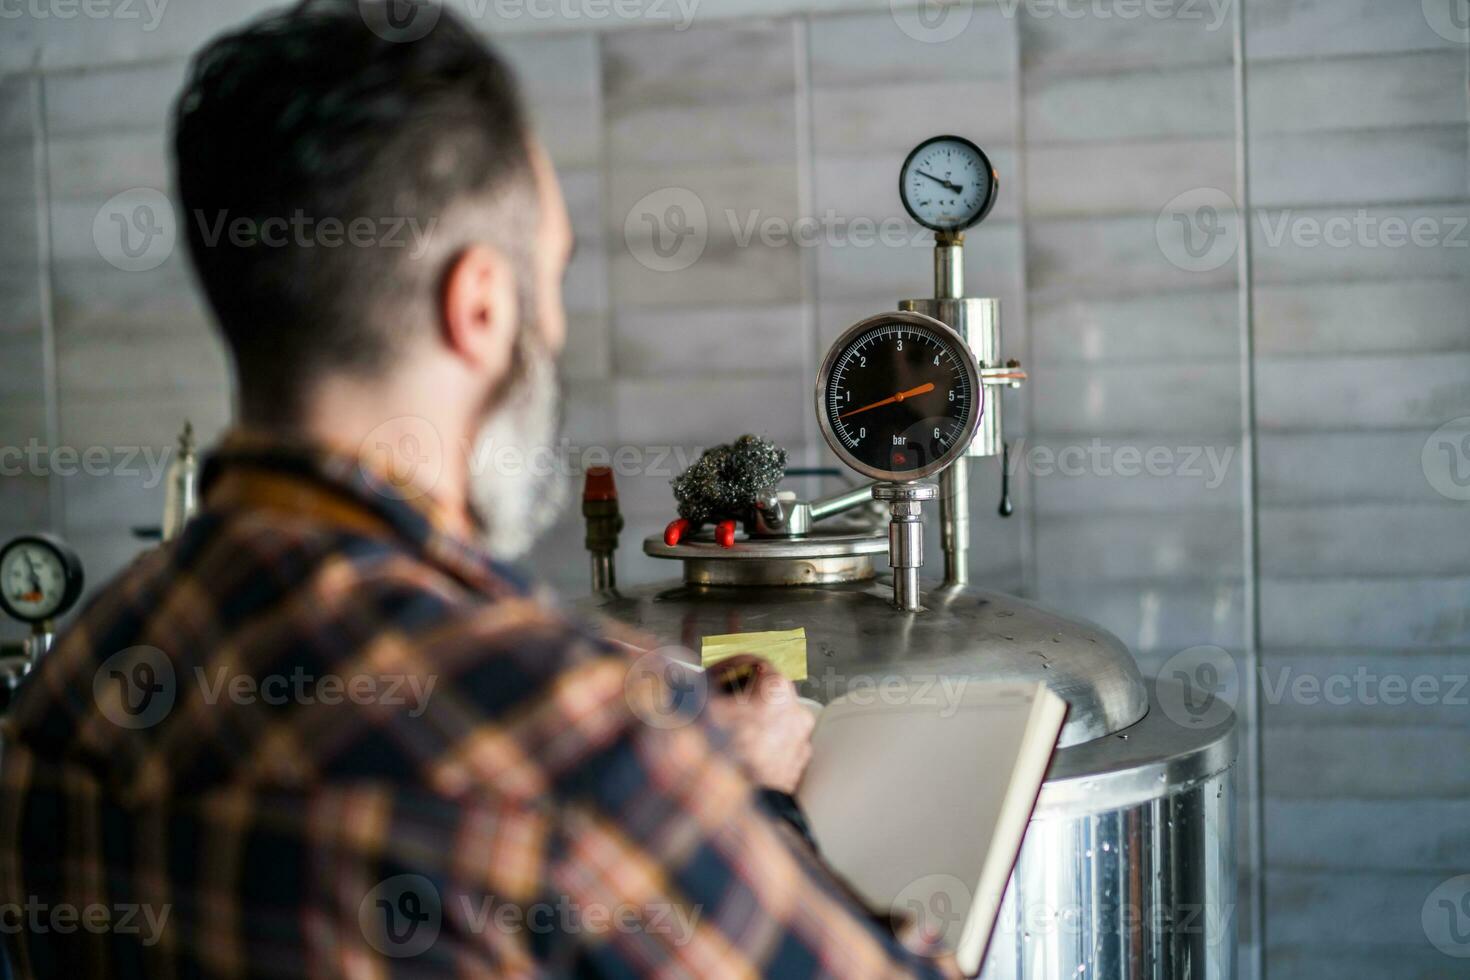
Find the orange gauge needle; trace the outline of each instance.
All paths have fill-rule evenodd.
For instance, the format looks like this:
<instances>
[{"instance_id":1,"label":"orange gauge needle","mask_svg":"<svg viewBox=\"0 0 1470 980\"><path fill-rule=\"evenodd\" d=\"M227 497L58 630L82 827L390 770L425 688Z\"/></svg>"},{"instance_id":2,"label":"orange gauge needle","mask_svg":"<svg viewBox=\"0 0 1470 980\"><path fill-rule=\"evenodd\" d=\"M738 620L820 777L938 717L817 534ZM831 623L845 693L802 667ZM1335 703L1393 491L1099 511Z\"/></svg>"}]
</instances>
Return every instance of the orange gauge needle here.
<instances>
[{"instance_id":1,"label":"orange gauge needle","mask_svg":"<svg viewBox=\"0 0 1470 980\"><path fill-rule=\"evenodd\" d=\"M935 385L932 381L867 405L839 414L839 419L845 418L887 405L903 401L907 398L929 393L935 389Z\"/></svg>"}]
</instances>

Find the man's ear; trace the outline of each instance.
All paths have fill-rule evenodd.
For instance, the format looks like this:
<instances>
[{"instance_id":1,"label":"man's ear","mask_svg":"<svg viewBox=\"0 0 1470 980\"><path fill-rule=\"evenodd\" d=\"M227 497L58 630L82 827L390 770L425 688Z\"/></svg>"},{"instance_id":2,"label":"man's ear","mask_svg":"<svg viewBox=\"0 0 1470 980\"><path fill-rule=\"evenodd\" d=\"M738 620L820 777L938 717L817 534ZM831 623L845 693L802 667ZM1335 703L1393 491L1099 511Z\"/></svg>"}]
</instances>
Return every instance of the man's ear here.
<instances>
[{"instance_id":1,"label":"man's ear","mask_svg":"<svg viewBox=\"0 0 1470 980\"><path fill-rule=\"evenodd\" d=\"M443 318L443 336L447 349L473 367L498 376L507 370L519 323L518 292L513 265L504 253L484 245L475 245L468 248L454 261L445 280Z\"/></svg>"}]
</instances>

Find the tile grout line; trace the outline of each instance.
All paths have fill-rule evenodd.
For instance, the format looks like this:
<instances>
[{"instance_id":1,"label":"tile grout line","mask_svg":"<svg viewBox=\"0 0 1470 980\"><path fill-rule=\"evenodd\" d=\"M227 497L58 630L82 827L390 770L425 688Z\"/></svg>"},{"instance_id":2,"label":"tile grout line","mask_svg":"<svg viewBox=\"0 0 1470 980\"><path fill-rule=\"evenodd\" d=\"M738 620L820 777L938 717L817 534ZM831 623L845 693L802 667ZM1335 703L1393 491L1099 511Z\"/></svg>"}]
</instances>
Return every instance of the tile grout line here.
<instances>
[{"instance_id":1,"label":"tile grout line","mask_svg":"<svg viewBox=\"0 0 1470 980\"><path fill-rule=\"evenodd\" d=\"M606 32L592 31L588 35L592 48L596 89L598 140L596 159L599 185L598 204L598 233L601 240L603 268L602 287L605 316L604 331L607 345L606 396L612 423L611 433L616 437L622 430L619 414L618 388L621 375L618 338L618 306L615 301L612 270L617 232L610 221L613 198L613 169L609 144L608 102L606 88ZM625 233L623 247L628 248Z\"/></svg>"},{"instance_id":2,"label":"tile grout line","mask_svg":"<svg viewBox=\"0 0 1470 980\"><path fill-rule=\"evenodd\" d=\"M1023 354L1028 370L1035 370L1031 312L1032 303L1027 259L1029 218L1026 202L1026 164L1029 149L1026 138L1025 97L1024 24L1019 17L1012 19L1014 30L1013 50L1015 58L1013 97L1015 101L1015 143L1017 202L1017 223L1020 254L1019 304L1023 330ZM1027 513L1020 527L1021 587L1024 595L1037 599L1040 573L1036 551L1037 489L1035 480L1027 477L1021 490ZM1023 388L1024 425L1022 438L1013 448L1023 454L1025 441L1035 425L1036 382L1033 377ZM1014 468L1019 476L1024 470L1024 463L1017 463ZM1002 466L1006 463L1003 453Z\"/></svg>"},{"instance_id":3,"label":"tile grout line","mask_svg":"<svg viewBox=\"0 0 1470 980\"><path fill-rule=\"evenodd\" d=\"M46 75L41 68L41 50L37 48L34 56L31 110L33 114L35 175L33 188L36 202L38 280L45 400L45 439L50 446L59 447L60 438L59 373L54 306L53 244L51 238L51 189L49 165L49 140L45 88ZM55 473L47 476L48 526L60 534L65 528L65 495Z\"/></svg>"},{"instance_id":4,"label":"tile grout line","mask_svg":"<svg viewBox=\"0 0 1470 980\"><path fill-rule=\"evenodd\" d=\"M1236 124L1236 193L1241 226L1237 263L1241 349L1242 527L1244 582L1245 651L1249 682L1243 687L1251 725L1246 734L1246 781L1250 794L1246 833L1250 844L1252 953L1250 974L1257 980L1267 980L1265 892L1264 758L1260 656L1261 637L1260 588L1260 531L1257 507L1259 494L1253 291L1253 266L1250 233L1250 197L1247 86L1246 0L1236 0L1233 22L1234 36L1233 76Z\"/></svg>"},{"instance_id":5,"label":"tile grout line","mask_svg":"<svg viewBox=\"0 0 1470 980\"><path fill-rule=\"evenodd\" d=\"M795 121L798 217L815 214L815 140L811 54L811 33L812 15L809 13L792 19L794 38ZM815 378L819 360L822 356L818 311L820 303L820 284L815 249L798 248L803 284L803 295L799 305L802 329L805 333L804 358L801 366L804 377ZM803 411L802 431L806 466L815 467L821 464L821 441L814 411Z\"/></svg>"}]
</instances>

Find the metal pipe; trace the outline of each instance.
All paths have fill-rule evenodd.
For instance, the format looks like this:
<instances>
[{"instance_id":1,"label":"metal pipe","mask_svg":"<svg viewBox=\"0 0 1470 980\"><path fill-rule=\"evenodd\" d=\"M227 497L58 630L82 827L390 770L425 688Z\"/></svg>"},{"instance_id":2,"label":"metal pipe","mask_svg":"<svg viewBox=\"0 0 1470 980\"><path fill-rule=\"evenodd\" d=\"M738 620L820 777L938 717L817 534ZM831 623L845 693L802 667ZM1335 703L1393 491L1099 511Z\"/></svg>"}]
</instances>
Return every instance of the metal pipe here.
<instances>
[{"instance_id":1,"label":"metal pipe","mask_svg":"<svg viewBox=\"0 0 1470 980\"><path fill-rule=\"evenodd\" d=\"M841 513L859 506L873 499L872 489L875 483L870 482L833 495L815 500L810 503L810 517L813 522Z\"/></svg>"},{"instance_id":2,"label":"metal pipe","mask_svg":"<svg viewBox=\"0 0 1470 980\"><path fill-rule=\"evenodd\" d=\"M935 298L944 299L964 297L963 235L937 236L934 259L935 287Z\"/></svg>"},{"instance_id":3,"label":"metal pipe","mask_svg":"<svg viewBox=\"0 0 1470 980\"><path fill-rule=\"evenodd\" d=\"M613 590L616 586L615 564L613 560L613 553L609 552L596 552L591 554L591 568L592 588L595 593Z\"/></svg>"},{"instance_id":4,"label":"metal pipe","mask_svg":"<svg viewBox=\"0 0 1470 980\"><path fill-rule=\"evenodd\" d=\"M893 596L895 605L903 611L917 611L921 609L919 581L919 571L924 562L924 539L922 517L922 504L935 498L939 492L934 484L910 483L878 483L872 490L873 497L888 504L890 508L889 541L889 563L893 573Z\"/></svg>"},{"instance_id":5,"label":"metal pipe","mask_svg":"<svg viewBox=\"0 0 1470 980\"><path fill-rule=\"evenodd\" d=\"M944 557L944 585L966 585L970 580L968 557L970 534L968 459L962 456L940 475L940 506L941 546Z\"/></svg>"},{"instance_id":6,"label":"metal pipe","mask_svg":"<svg viewBox=\"0 0 1470 980\"><path fill-rule=\"evenodd\" d=\"M585 545L591 557L590 563L592 588L595 594L612 590L616 583L614 554L624 522L620 512L615 482L611 470L606 467L590 467L587 472L584 485L582 510L586 523Z\"/></svg>"},{"instance_id":7,"label":"metal pipe","mask_svg":"<svg viewBox=\"0 0 1470 980\"><path fill-rule=\"evenodd\" d=\"M940 475L940 500L941 546L944 557L944 582L945 586L962 585L969 583L968 555L970 530L968 472L966 456L962 456ZM960 299L964 294L963 234L937 236L934 261L935 299ZM967 325L962 321L957 328L965 334Z\"/></svg>"},{"instance_id":8,"label":"metal pipe","mask_svg":"<svg viewBox=\"0 0 1470 980\"><path fill-rule=\"evenodd\" d=\"M903 567L893 569L894 579L894 603L900 610L915 612L921 609L919 582L919 569L912 567Z\"/></svg>"}]
</instances>

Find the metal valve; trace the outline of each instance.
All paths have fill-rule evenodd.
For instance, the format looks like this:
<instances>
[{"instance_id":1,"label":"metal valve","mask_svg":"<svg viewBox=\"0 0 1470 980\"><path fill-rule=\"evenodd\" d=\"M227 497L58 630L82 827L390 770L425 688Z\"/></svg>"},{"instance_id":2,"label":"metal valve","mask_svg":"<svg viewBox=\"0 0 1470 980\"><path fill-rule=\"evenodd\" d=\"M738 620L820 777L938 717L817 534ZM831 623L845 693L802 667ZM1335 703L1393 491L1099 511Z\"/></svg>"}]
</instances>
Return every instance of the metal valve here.
<instances>
[{"instance_id":1,"label":"metal valve","mask_svg":"<svg viewBox=\"0 0 1470 980\"><path fill-rule=\"evenodd\" d=\"M893 572L894 605L904 611L916 611L920 609L919 571L924 564L922 502L934 500L938 495L938 486L929 483L908 482L904 483L877 483L872 488L872 498L890 505L889 541L889 562Z\"/></svg>"}]
</instances>

